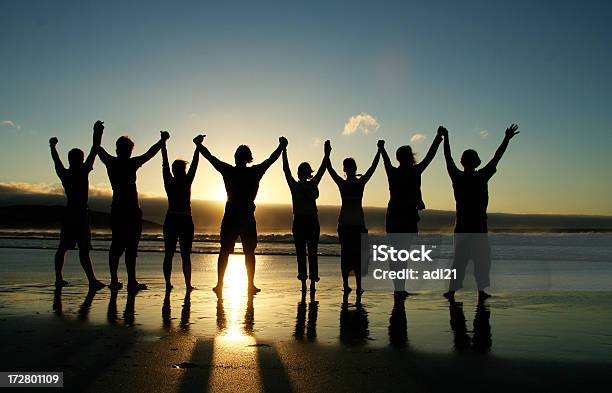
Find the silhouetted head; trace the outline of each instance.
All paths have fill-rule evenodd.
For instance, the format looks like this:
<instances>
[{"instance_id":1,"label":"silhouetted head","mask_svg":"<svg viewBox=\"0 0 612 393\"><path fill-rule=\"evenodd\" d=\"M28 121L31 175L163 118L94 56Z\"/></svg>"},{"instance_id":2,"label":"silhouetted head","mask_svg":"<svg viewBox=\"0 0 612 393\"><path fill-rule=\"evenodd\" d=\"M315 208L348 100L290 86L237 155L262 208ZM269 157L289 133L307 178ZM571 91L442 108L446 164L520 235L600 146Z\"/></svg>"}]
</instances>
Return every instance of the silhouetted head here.
<instances>
[{"instance_id":1,"label":"silhouetted head","mask_svg":"<svg viewBox=\"0 0 612 393\"><path fill-rule=\"evenodd\" d=\"M469 149L464 151L461 157L461 161L460 161L464 168L464 169L469 171L471 170L475 170L481 163L481 161L476 151L472 149Z\"/></svg>"},{"instance_id":2,"label":"silhouetted head","mask_svg":"<svg viewBox=\"0 0 612 393\"><path fill-rule=\"evenodd\" d=\"M352 158L347 158L343 160L343 169L347 177L354 177L356 176L357 166L356 161Z\"/></svg>"},{"instance_id":3,"label":"silhouetted head","mask_svg":"<svg viewBox=\"0 0 612 393\"><path fill-rule=\"evenodd\" d=\"M74 168L78 167L82 165L84 161L84 153L81 149L75 148L74 148L70 150L68 154L68 158L69 166Z\"/></svg>"},{"instance_id":4,"label":"silhouetted head","mask_svg":"<svg viewBox=\"0 0 612 393\"><path fill-rule=\"evenodd\" d=\"M247 145L240 145L236 150L234 156L235 162L237 166L245 166L253 161L253 158L252 153L250 149Z\"/></svg>"},{"instance_id":5,"label":"silhouetted head","mask_svg":"<svg viewBox=\"0 0 612 393\"><path fill-rule=\"evenodd\" d=\"M400 165L404 165L413 166L415 163L415 156L410 145L405 145L400 147L399 147L396 152L396 158Z\"/></svg>"},{"instance_id":6,"label":"silhouetted head","mask_svg":"<svg viewBox=\"0 0 612 393\"><path fill-rule=\"evenodd\" d=\"M298 179L304 181L309 179L313 177L312 176L313 171L309 163L307 162L302 162L298 167Z\"/></svg>"},{"instance_id":7,"label":"silhouetted head","mask_svg":"<svg viewBox=\"0 0 612 393\"><path fill-rule=\"evenodd\" d=\"M187 161L178 159L172 162L172 172L174 177L177 178L185 177L186 175L186 171Z\"/></svg>"},{"instance_id":8,"label":"silhouetted head","mask_svg":"<svg viewBox=\"0 0 612 393\"><path fill-rule=\"evenodd\" d=\"M122 136L117 139L116 144L116 152L118 157L123 158L129 158L131 155L134 147L134 143L133 142L129 137L125 136Z\"/></svg>"}]
</instances>

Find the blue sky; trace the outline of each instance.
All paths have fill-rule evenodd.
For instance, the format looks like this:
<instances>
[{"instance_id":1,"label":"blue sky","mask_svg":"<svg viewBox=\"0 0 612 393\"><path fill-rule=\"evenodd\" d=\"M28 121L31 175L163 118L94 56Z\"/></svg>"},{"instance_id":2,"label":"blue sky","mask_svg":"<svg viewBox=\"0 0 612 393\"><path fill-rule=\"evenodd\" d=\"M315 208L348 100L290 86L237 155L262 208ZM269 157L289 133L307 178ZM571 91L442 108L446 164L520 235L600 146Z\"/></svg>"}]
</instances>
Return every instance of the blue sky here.
<instances>
[{"instance_id":1,"label":"blue sky","mask_svg":"<svg viewBox=\"0 0 612 393\"><path fill-rule=\"evenodd\" d=\"M22 1L2 4L0 33L3 55L0 61L0 135L0 182L19 182L42 186L58 182L52 170L47 143L49 136L59 136L62 156L72 147L89 148L92 123L99 118L107 122L103 145L112 151L116 137L126 134L134 138L139 153L158 138L159 129L171 130L170 156L191 159L192 137L200 130L205 130L211 151L229 162L237 143L250 144L257 162L273 151L280 134L289 137L289 156L294 169L303 159L318 165L322 152L321 140L332 139L333 161L339 170L342 158L353 155L364 172L375 152L376 139L386 139L390 153L419 133L426 138L411 144L422 158L440 123L450 130L454 155L471 146L486 160L494 151L508 123L517 122L522 132L512 143L490 187L492 212L610 214L612 123L611 103L612 70L612 2L426 2L286 2L246 3L157 2L135 3ZM423 177L423 193L429 208L446 209L455 207L441 151ZM222 197L222 180L204 161L193 187L193 198L209 199ZM260 201L291 202L278 162L262 182ZM160 161L157 157L139 172L140 192L163 195ZM384 206L389 198L382 165L365 192L366 205ZM370 134L341 135L348 119L363 112L375 118L379 128ZM320 204L338 204L340 196L328 176L322 183ZM90 180L95 187L107 187L108 177L99 162Z\"/></svg>"}]
</instances>

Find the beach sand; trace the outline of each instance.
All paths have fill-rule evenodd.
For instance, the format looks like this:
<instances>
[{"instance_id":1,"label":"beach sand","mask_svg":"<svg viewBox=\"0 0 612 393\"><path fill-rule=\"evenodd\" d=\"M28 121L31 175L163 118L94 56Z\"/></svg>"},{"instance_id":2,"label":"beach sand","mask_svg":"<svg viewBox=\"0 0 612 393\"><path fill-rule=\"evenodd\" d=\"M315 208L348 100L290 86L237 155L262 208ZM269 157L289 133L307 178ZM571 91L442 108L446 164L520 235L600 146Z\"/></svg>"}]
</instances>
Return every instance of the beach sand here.
<instances>
[{"instance_id":1,"label":"beach sand","mask_svg":"<svg viewBox=\"0 0 612 393\"><path fill-rule=\"evenodd\" d=\"M427 392L448 391L608 391L607 372L612 364L612 293L608 291L500 292L483 307L476 306L473 292L461 292L457 299L463 303L451 307L436 291L422 291L403 302L395 302L390 292L368 290L357 305L354 293L343 304L337 258L321 258L321 282L314 300L300 295L293 256L261 256L258 260L257 283L263 291L252 298L245 295L245 277L240 255L231 258L223 301L218 301L211 290L215 275L215 255L194 255L194 283L198 288L187 298L177 257L174 269L174 290L166 297L161 274L161 253L140 253L140 279L151 288L129 297L124 290L114 293L107 289L89 295L74 253L67 259L65 277L73 284L59 292L52 285L52 250L3 250L0 284L0 344L3 350L1 371L64 371L65 387L73 391L131 391L179 392L206 391L382 392L405 391ZM105 252L92 252L100 278L106 281Z\"/></svg>"}]
</instances>

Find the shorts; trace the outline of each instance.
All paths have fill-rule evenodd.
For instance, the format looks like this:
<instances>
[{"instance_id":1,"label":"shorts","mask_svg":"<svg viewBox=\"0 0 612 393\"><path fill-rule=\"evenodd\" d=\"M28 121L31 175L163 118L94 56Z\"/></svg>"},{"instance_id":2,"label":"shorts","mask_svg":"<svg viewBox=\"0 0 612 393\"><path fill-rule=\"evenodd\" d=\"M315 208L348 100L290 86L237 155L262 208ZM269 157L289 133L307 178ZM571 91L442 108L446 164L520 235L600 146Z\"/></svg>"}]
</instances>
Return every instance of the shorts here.
<instances>
[{"instance_id":1,"label":"shorts","mask_svg":"<svg viewBox=\"0 0 612 393\"><path fill-rule=\"evenodd\" d=\"M361 274L361 235L369 233L368 232L364 225L338 225L338 236L341 247L341 268L343 272L348 272L353 271L357 274Z\"/></svg>"},{"instance_id":2,"label":"shorts","mask_svg":"<svg viewBox=\"0 0 612 393\"><path fill-rule=\"evenodd\" d=\"M229 214L226 212L222 220L220 233L221 253L233 253L237 239L240 237L244 254L245 253L254 253L257 246L257 235L256 222L253 212L246 215Z\"/></svg>"},{"instance_id":3,"label":"shorts","mask_svg":"<svg viewBox=\"0 0 612 393\"><path fill-rule=\"evenodd\" d=\"M175 251L177 242L179 241L181 253L190 253L192 249L192 245L194 236L194 226L192 216L184 214L167 213L164 223L163 228L164 242L166 251Z\"/></svg>"},{"instance_id":4,"label":"shorts","mask_svg":"<svg viewBox=\"0 0 612 393\"><path fill-rule=\"evenodd\" d=\"M142 231L142 211L139 209L127 210L111 209L111 222L112 240L110 250L111 253L115 255L121 255L125 252L132 253L133 255L137 255L138 246Z\"/></svg>"},{"instance_id":5,"label":"shorts","mask_svg":"<svg viewBox=\"0 0 612 393\"><path fill-rule=\"evenodd\" d=\"M389 206L386 215L386 233L418 233L418 223L420 219L417 209L405 209Z\"/></svg>"},{"instance_id":6,"label":"shorts","mask_svg":"<svg viewBox=\"0 0 612 393\"><path fill-rule=\"evenodd\" d=\"M67 208L62 219L60 237L60 242L58 248L66 250L69 249L73 249L78 245L78 250L89 250L92 248L91 241L91 232L89 222L88 209L80 209L76 210Z\"/></svg>"}]
</instances>

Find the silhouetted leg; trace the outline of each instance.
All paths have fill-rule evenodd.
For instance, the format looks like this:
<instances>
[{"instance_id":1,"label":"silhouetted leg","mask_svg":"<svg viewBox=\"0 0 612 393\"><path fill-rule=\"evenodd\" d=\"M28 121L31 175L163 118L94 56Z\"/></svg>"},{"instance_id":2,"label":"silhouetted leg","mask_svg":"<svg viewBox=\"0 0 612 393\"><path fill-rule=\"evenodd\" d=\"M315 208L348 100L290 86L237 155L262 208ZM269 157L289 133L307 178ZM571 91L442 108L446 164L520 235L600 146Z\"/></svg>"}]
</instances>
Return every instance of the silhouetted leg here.
<instances>
[{"instance_id":1,"label":"silhouetted leg","mask_svg":"<svg viewBox=\"0 0 612 393\"><path fill-rule=\"evenodd\" d=\"M248 283L248 290L251 295L255 293L260 292L260 289L256 287L254 283L255 267L256 261L254 251L245 251L245 261L247 273Z\"/></svg>"},{"instance_id":2,"label":"silhouetted leg","mask_svg":"<svg viewBox=\"0 0 612 393\"><path fill-rule=\"evenodd\" d=\"M68 250L63 247L59 247L55 254L54 262L55 266L55 285L60 287L64 286L68 284L63 278L62 274L66 251Z\"/></svg>"},{"instance_id":3,"label":"silhouetted leg","mask_svg":"<svg viewBox=\"0 0 612 393\"><path fill-rule=\"evenodd\" d=\"M183 272L185 280L186 289L189 291L193 289L194 288L191 284L191 262L190 253L189 251L185 252L181 251L182 263Z\"/></svg>"},{"instance_id":4,"label":"silhouetted leg","mask_svg":"<svg viewBox=\"0 0 612 393\"><path fill-rule=\"evenodd\" d=\"M306 264L307 258L307 254L306 249L307 245L306 242L306 238L300 229L293 232L294 239L298 269L298 274L297 278L302 282L303 286L305 286L305 281L308 277Z\"/></svg>"},{"instance_id":5,"label":"silhouetted leg","mask_svg":"<svg viewBox=\"0 0 612 393\"><path fill-rule=\"evenodd\" d=\"M136 251L132 249L126 250L125 257L125 261L128 279L128 290L137 290L141 288L138 288L139 284L136 279L136 257L137 259ZM145 287L141 289L146 289Z\"/></svg>"},{"instance_id":6,"label":"silhouetted leg","mask_svg":"<svg viewBox=\"0 0 612 393\"><path fill-rule=\"evenodd\" d=\"M474 239L472 251L472 258L474 262L474 274L479 293L478 300L481 302L491 296L484 291L490 284L491 253L487 234L477 234Z\"/></svg>"},{"instance_id":7,"label":"silhouetted leg","mask_svg":"<svg viewBox=\"0 0 612 393\"><path fill-rule=\"evenodd\" d=\"M109 286L112 289L119 289L122 287L122 283L119 282L118 277L118 272L119 260L122 254L122 251L118 250L115 245L111 244L109 255L109 267L111 279L111 282Z\"/></svg>"},{"instance_id":8,"label":"silhouetted leg","mask_svg":"<svg viewBox=\"0 0 612 393\"><path fill-rule=\"evenodd\" d=\"M318 231L307 241L308 251L309 276L311 281L310 288L311 291L315 291L315 283L319 281L318 268L318 238L319 236Z\"/></svg>"},{"instance_id":9,"label":"silhouetted leg","mask_svg":"<svg viewBox=\"0 0 612 393\"><path fill-rule=\"evenodd\" d=\"M362 275L360 269L358 272L356 269L355 273L355 277L357 290L357 294L360 295L364 292L363 288L362 287Z\"/></svg>"},{"instance_id":10,"label":"silhouetted leg","mask_svg":"<svg viewBox=\"0 0 612 393\"><path fill-rule=\"evenodd\" d=\"M229 257L229 252L222 250L218 257L218 266L217 270L218 278L216 286L213 289L216 293L220 299L222 293L224 276L226 271Z\"/></svg>"},{"instance_id":11,"label":"silhouetted leg","mask_svg":"<svg viewBox=\"0 0 612 393\"><path fill-rule=\"evenodd\" d=\"M167 291L173 288L171 281L172 264L178 238L176 225L172 215L168 214L167 215L164 222L163 231L165 252L163 264L163 272Z\"/></svg>"},{"instance_id":12,"label":"silhouetted leg","mask_svg":"<svg viewBox=\"0 0 612 393\"><path fill-rule=\"evenodd\" d=\"M456 273L456 278L451 278L449 285L449 291L454 292L462 288L465 275L465 271L471 255L471 240L467 234L456 234L455 236L454 257L451 269L455 269Z\"/></svg>"},{"instance_id":13,"label":"silhouetted leg","mask_svg":"<svg viewBox=\"0 0 612 393\"><path fill-rule=\"evenodd\" d=\"M90 259L89 249L84 248L79 250L79 257L80 263L82 267L85 272L88 279L90 290L98 290L106 286L101 282L96 279L92 264L91 257Z\"/></svg>"},{"instance_id":14,"label":"silhouetted leg","mask_svg":"<svg viewBox=\"0 0 612 393\"><path fill-rule=\"evenodd\" d=\"M348 270L343 268L342 271L343 289L346 294L352 290L349 286L348 277L349 279L349 272Z\"/></svg>"},{"instance_id":15,"label":"silhouetted leg","mask_svg":"<svg viewBox=\"0 0 612 393\"><path fill-rule=\"evenodd\" d=\"M188 292L195 288L191 285L191 273L192 269L191 262L191 258L192 246L194 234L194 224L190 216L186 223L182 233L180 236L180 244L182 261L183 273L185 281L186 288Z\"/></svg>"},{"instance_id":16,"label":"silhouetted leg","mask_svg":"<svg viewBox=\"0 0 612 393\"><path fill-rule=\"evenodd\" d=\"M174 249L170 249L166 247L163 264L163 272L166 286L166 290L169 290L173 288L171 281L172 264L174 253Z\"/></svg>"}]
</instances>

